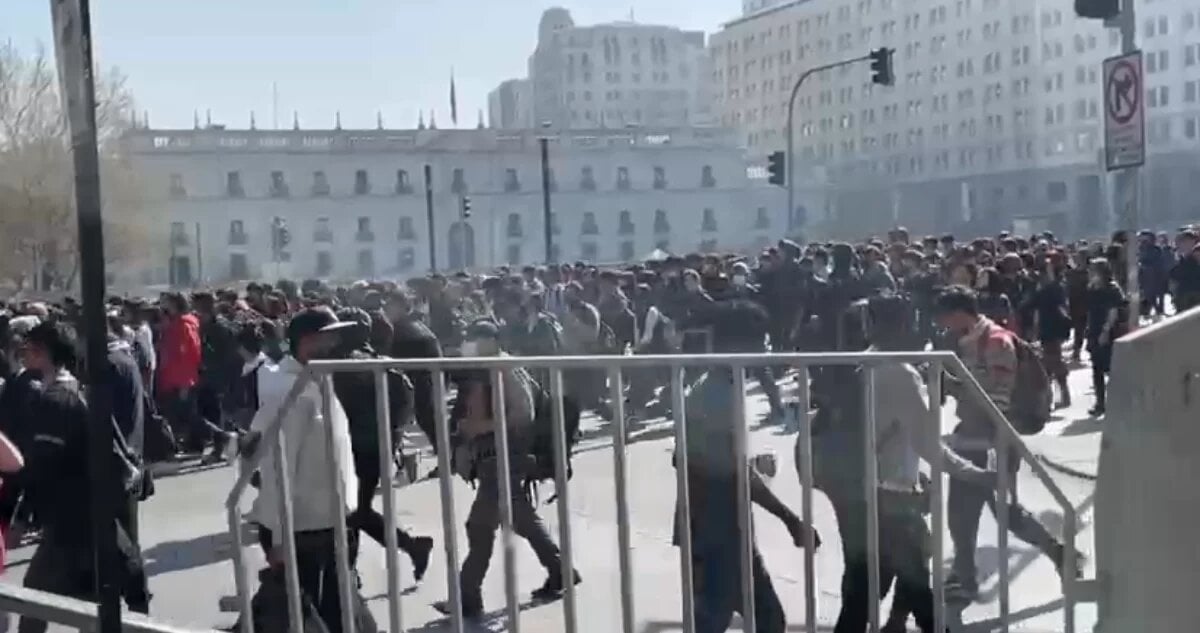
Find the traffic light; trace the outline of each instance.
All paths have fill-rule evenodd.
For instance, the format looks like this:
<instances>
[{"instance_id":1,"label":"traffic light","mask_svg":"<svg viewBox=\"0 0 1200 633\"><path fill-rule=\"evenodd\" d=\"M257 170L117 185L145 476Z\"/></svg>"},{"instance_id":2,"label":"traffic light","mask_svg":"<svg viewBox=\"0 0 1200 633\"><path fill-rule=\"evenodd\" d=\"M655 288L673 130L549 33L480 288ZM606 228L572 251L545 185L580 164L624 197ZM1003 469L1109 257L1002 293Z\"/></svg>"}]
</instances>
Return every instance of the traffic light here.
<instances>
[{"instance_id":1,"label":"traffic light","mask_svg":"<svg viewBox=\"0 0 1200 633\"><path fill-rule=\"evenodd\" d=\"M464 219L469 219L471 216L471 197L463 195L461 199L461 217Z\"/></svg>"},{"instance_id":2,"label":"traffic light","mask_svg":"<svg viewBox=\"0 0 1200 633\"><path fill-rule=\"evenodd\" d=\"M784 186L786 183L786 155L784 151L776 151L769 155L767 169L769 177L768 182L773 185Z\"/></svg>"},{"instance_id":3,"label":"traffic light","mask_svg":"<svg viewBox=\"0 0 1200 633\"><path fill-rule=\"evenodd\" d=\"M1075 12L1079 17L1093 19L1109 19L1117 17L1120 13L1120 0L1075 0Z\"/></svg>"},{"instance_id":4,"label":"traffic light","mask_svg":"<svg viewBox=\"0 0 1200 633\"><path fill-rule=\"evenodd\" d=\"M882 47L871 51L869 55L872 82L879 85L891 86L895 84L895 79L892 62L894 49Z\"/></svg>"}]
</instances>

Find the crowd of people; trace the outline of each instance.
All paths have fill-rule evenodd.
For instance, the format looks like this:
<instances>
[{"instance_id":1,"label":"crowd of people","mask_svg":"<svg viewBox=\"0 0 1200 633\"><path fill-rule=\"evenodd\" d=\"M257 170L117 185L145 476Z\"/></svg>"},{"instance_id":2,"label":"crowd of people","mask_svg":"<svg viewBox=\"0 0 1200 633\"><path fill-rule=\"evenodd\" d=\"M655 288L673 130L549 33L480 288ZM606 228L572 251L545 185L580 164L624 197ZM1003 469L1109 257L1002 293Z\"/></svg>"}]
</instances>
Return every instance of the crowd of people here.
<instances>
[{"instance_id":1,"label":"crowd of people","mask_svg":"<svg viewBox=\"0 0 1200 633\"><path fill-rule=\"evenodd\" d=\"M696 254L602 269L585 263L496 269L492 274L431 274L402 283L362 281L340 287L313 279L110 301L108 322L115 457L122 487L112 491L125 565L123 591L131 608L146 611L150 599L137 545L136 502L153 493L150 479L126 473L189 453L211 464L275 446L258 440L306 362L326 358L434 358L446 356L638 354L949 349L955 351L990 398L1006 413L1014 399L1025 348L1036 350L1064 408L1076 397L1066 377L1072 363L1091 362L1095 416L1103 416L1113 345L1130 324L1125 286L1134 265L1145 316L1200 305L1200 241L1191 227L1174 235L1116 233L1109 240L1061 242L1051 234L959 240L950 235L916 238L900 227L881 239L802 246L785 239L754 257ZM93 596L87 524L86 394L78 385L77 304L13 304L0 324L1 358L0 429L28 465L0 461L10 471L0 495L3 525L41 529L41 542L25 580L30 587L81 597ZM975 541L983 505L995 512L992 425L980 404L959 397L955 441L931 447L918 427L928 421L924 369L905 365L877 374L881 541L884 588L896 586L888 631L902 631L910 614L923 631L933 631L920 462L940 451L949 472L948 521L955 554L947 595L967 603L976 597ZM356 493L347 510L351 529L384 542L385 520L371 507L383 470L373 378L368 374L337 375L332 419L325 419L319 386L304 391L281 425L291 474L301 584L330 631L342 630L334 562L332 452L324 441L304 442L308 435L331 424L346 490ZM691 521L697 631L724 631L740 606L732 411L732 377L727 369L713 368L684 375L689 428L688 477L692 490ZM863 632L867 615L866 507L861 484L862 380L852 368L813 368L814 433L822 447L847 447L836 468L821 469L818 486L835 507L845 563L838 633ZM487 372L463 371L449 374L454 473L478 484L467 523L468 551L461 570L464 614L483 614L482 588L499 522L500 482L495 467L496 402ZM540 432L553 389L544 370L504 370L504 415L512 457L513 529L531 544L548 577L533 597L552 600L581 577L563 578L559 549L538 516L527 485L544 475L547 449ZM406 423L412 420L436 450L434 376L428 371L394 372L387 379L395 454ZM623 389L629 424L669 414L675 401L669 369L627 370ZM564 392L570 411L612 418L606 372L595 368L564 371ZM280 565L275 461L264 459L254 516L267 560ZM1063 544L1018 503L1011 503L1010 529L1065 569ZM754 471L751 500L784 522L798 546L821 541ZM754 575L758 631L784 631L785 615L756 549ZM752 369L778 424L788 416L783 388L796 374L782 364ZM400 530L396 537L420 579L428 565L434 540ZM960 394L962 376L946 376L947 394ZM1013 477L1018 458L1007 459Z\"/></svg>"}]
</instances>

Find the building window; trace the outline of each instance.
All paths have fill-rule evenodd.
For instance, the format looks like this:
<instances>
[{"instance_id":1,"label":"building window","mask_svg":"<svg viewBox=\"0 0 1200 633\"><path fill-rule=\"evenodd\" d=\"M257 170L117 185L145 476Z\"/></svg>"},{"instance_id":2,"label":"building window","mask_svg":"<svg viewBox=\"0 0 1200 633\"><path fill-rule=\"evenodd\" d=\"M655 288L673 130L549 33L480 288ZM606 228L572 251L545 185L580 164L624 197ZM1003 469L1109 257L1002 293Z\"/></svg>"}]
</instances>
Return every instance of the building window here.
<instances>
[{"instance_id":1,"label":"building window","mask_svg":"<svg viewBox=\"0 0 1200 633\"><path fill-rule=\"evenodd\" d=\"M514 168L508 168L505 172L505 177L504 190L507 192L518 192L521 188L520 182L518 176L518 171Z\"/></svg>"},{"instance_id":2,"label":"building window","mask_svg":"<svg viewBox=\"0 0 1200 633\"><path fill-rule=\"evenodd\" d=\"M360 216L357 220L356 242L373 242L375 238L371 225L370 217L364 216Z\"/></svg>"},{"instance_id":3,"label":"building window","mask_svg":"<svg viewBox=\"0 0 1200 633\"><path fill-rule=\"evenodd\" d=\"M370 184L368 172L364 169L360 169L355 171L354 194L360 196L370 194Z\"/></svg>"},{"instance_id":4,"label":"building window","mask_svg":"<svg viewBox=\"0 0 1200 633\"><path fill-rule=\"evenodd\" d=\"M636 256L634 242L630 240L621 241L619 248L621 261L632 261Z\"/></svg>"},{"instance_id":5,"label":"building window","mask_svg":"<svg viewBox=\"0 0 1200 633\"><path fill-rule=\"evenodd\" d=\"M706 239L701 242L699 246L699 252L704 253L713 253L718 250L717 241L716 239Z\"/></svg>"},{"instance_id":6,"label":"building window","mask_svg":"<svg viewBox=\"0 0 1200 633\"><path fill-rule=\"evenodd\" d=\"M332 275L333 271L333 263L332 254L327 251L320 251L317 253L316 264L316 275L319 277L324 277Z\"/></svg>"},{"instance_id":7,"label":"building window","mask_svg":"<svg viewBox=\"0 0 1200 633\"><path fill-rule=\"evenodd\" d=\"M770 229L770 218L766 207L758 207L756 212L755 229Z\"/></svg>"},{"instance_id":8,"label":"building window","mask_svg":"<svg viewBox=\"0 0 1200 633\"><path fill-rule=\"evenodd\" d=\"M653 169L653 188L661 190L666 188L667 182L664 168L656 165Z\"/></svg>"},{"instance_id":9,"label":"building window","mask_svg":"<svg viewBox=\"0 0 1200 633\"><path fill-rule=\"evenodd\" d=\"M398 238L400 240L416 240L416 235L413 220L410 216L403 216L399 219Z\"/></svg>"},{"instance_id":10,"label":"building window","mask_svg":"<svg viewBox=\"0 0 1200 633\"><path fill-rule=\"evenodd\" d=\"M1054 181L1047 184L1047 198L1049 202L1061 202L1066 201L1068 196L1066 183L1062 181Z\"/></svg>"},{"instance_id":11,"label":"building window","mask_svg":"<svg viewBox=\"0 0 1200 633\"><path fill-rule=\"evenodd\" d=\"M629 171L627 167L617 167L616 189L623 191L626 191L630 189L631 185L629 177Z\"/></svg>"},{"instance_id":12,"label":"building window","mask_svg":"<svg viewBox=\"0 0 1200 633\"><path fill-rule=\"evenodd\" d=\"M599 228L596 219L595 213L590 211L584 213L581 229L581 235L599 235Z\"/></svg>"},{"instance_id":13,"label":"building window","mask_svg":"<svg viewBox=\"0 0 1200 633\"><path fill-rule=\"evenodd\" d=\"M596 242L585 242L581 244L581 258L586 262L594 262L598 260L598 248Z\"/></svg>"},{"instance_id":14,"label":"building window","mask_svg":"<svg viewBox=\"0 0 1200 633\"><path fill-rule=\"evenodd\" d=\"M508 244L506 255L507 263L511 266L520 265L522 262L522 251L520 243L516 244Z\"/></svg>"},{"instance_id":15,"label":"building window","mask_svg":"<svg viewBox=\"0 0 1200 633\"><path fill-rule=\"evenodd\" d=\"M406 247L399 251L397 266L400 272L407 272L412 270L415 266L416 257L414 249L411 247Z\"/></svg>"},{"instance_id":16,"label":"building window","mask_svg":"<svg viewBox=\"0 0 1200 633\"><path fill-rule=\"evenodd\" d=\"M402 168L396 171L395 193L399 195L407 194L411 194L413 191L408 172Z\"/></svg>"},{"instance_id":17,"label":"building window","mask_svg":"<svg viewBox=\"0 0 1200 633\"><path fill-rule=\"evenodd\" d=\"M633 235L635 232L635 226L631 218L631 212L627 210L622 210L619 215L619 220L618 235Z\"/></svg>"},{"instance_id":18,"label":"building window","mask_svg":"<svg viewBox=\"0 0 1200 633\"><path fill-rule=\"evenodd\" d=\"M706 188L712 188L716 186L716 183L712 166L708 165L704 165L702 168L701 179L701 187Z\"/></svg>"},{"instance_id":19,"label":"building window","mask_svg":"<svg viewBox=\"0 0 1200 633\"><path fill-rule=\"evenodd\" d=\"M317 197L324 197L330 195L330 186L325 172L319 170L313 172L313 179L311 191L312 196Z\"/></svg>"},{"instance_id":20,"label":"building window","mask_svg":"<svg viewBox=\"0 0 1200 633\"><path fill-rule=\"evenodd\" d=\"M244 228L244 223L240 220L234 220L230 222L230 226L228 240L228 245L245 245L247 242L247 237Z\"/></svg>"},{"instance_id":21,"label":"building window","mask_svg":"<svg viewBox=\"0 0 1200 633\"><path fill-rule=\"evenodd\" d=\"M187 195L186 189L183 182L183 178L181 174L174 173L170 175L169 184L169 193L171 198L178 199L185 198Z\"/></svg>"},{"instance_id":22,"label":"building window","mask_svg":"<svg viewBox=\"0 0 1200 633\"><path fill-rule=\"evenodd\" d=\"M374 250L368 248L359 250L357 258L357 272L360 277L367 278L375 276Z\"/></svg>"},{"instance_id":23,"label":"building window","mask_svg":"<svg viewBox=\"0 0 1200 633\"><path fill-rule=\"evenodd\" d=\"M289 196L289 190L283 171L271 171L270 178L269 195L273 198L285 198Z\"/></svg>"},{"instance_id":24,"label":"building window","mask_svg":"<svg viewBox=\"0 0 1200 633\"><path fill-rule=\"evenodd\" d=\"M707 232L713 232L717 231L717 221L714 210L710 208L703 209L702 226L702 231ZM658 230L658 219L656 216L656 232L664 232ZM664 217L663 221L666 221Z\"/></svg>"},{"instance_id":25,"label":"building window","mask_svg":"<svg viewBox=\"0 0 1200 633\"><path fill-rule=\"evenodd\" d=\"M465 179L465 173L463 168L454 168L452 172L451 192L457 194L465 194L467 191L467 185Z\"/></svg>"},{"instance_id":26,"label":"building window","mask_svg":"<svg viewBox=\"0 0 1200 633\"><path fill-rule=\"evenodd\" d=\"M520 213L509 213L507 217L506 232L507 237L512 238L523 238L523 228Z\"/></svg>"},{"instance_id":27,"label":"building window","mask_svg":"<svg viewBox=\"0 0 1200 633\"><path fill-rule=\"evenodd\" d=\"M328 218L317 218L314 230L314 242L321 243L333 243L333 235Z\"/></svg>"},{"instance_id":28,"label":"building window","mask_svg":"<svg viewBox=\"0 0 1200 633\"><path fill-rule=\"evenodd\" d=\"M584 191L596 191L596 183L594 177L594 172L592 166L584 166L581 170L581 175L580 188Z\"/></svg>"},{"instance_id":29,"label":"building window","mask_svg":"<svg viewBox=\"0 0 1200 633\"><path fill-rule=\"evenodd\" d=\"M671 231L667 212L662 209L658 209L655 211L654 224L654 230L655 234L668 233Z\"/></svg>"},{"instance_id":30,"label":"building window","mask_svg":"<svg viewBox=\"0 0 1200 633\"><path fill-rule=\"evenodd\" d=\"M229 274L229 278L233 280L240 280L249 278L249 268L246 254L242 253L234 253L230 255Z\"/></svg>"},{"instance_id":31,"label":"building window","mask_svg":"<svg viewBox=\"0 0 1200 633\"><path fill-rule=\"evenodd\" d=\"M245 196L244 188L241 177L240 172L236 171L227 172L226 185L226 196L232 198L241 198Z\"/></svg>"},{"instance_id":32,"label":"building window","mask_svg":"<svg viewBox=\"0 0 1200 633\"><path fill-rule=\"evenodd\" d=\"M171 222L170 241L173 246L187 246L190 242L189 236L184 223L182 222Z\"/></svg>"}]
</instances>

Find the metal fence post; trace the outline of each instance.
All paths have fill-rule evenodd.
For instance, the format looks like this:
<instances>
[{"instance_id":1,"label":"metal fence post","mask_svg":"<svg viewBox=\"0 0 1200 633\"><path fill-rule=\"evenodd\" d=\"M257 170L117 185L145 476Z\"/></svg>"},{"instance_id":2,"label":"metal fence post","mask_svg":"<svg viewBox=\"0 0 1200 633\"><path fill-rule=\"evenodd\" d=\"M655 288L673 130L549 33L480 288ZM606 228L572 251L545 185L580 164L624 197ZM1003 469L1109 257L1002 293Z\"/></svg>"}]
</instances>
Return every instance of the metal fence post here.
<instances>
[{"instance_id":1,"label":"metal fence post","mask_svg":"<svg viewBox=\"0 0 1200 633\"><path fill-rule=\"evenodd\" d=\"M693 547L691 529L691 508L689 492L688 439L686 425L686 401L682 379L683 367L678 365L670 365L670 383L672 391L672 413L675 429L675 460L677 483L677 529L679 538L681 573L682 622L684 633L696 633L693 577Z\"/></svg>"},{"instance_id":2,"label":"metal fence post","mask_svg":"<svg viewBox=\"0 0 1200 633\"><path fill-rule=\"evenodd\" d=\"M345 479L343 475L344 469L354 467L349 464L343 464L334 429L334 414L337 403L331 374L324 374L320 378L322 413L329 458L329 475L334 487L334 496L331 508L334 514L335 558L343 632L355 633L355 604L354 596L357 590L357 579L350 573L349 550L349 530L347 524Z\"/></svg>"},{"instance_id":3,"label":"metal fence post","mask_svg":"<svg viewBox=\"0 0 1200 633\"><path fill-rule=\"evenodd\" d=\"M496 466L498 479L498 491L501 523L502 527L501 541L503 553L507 612L509 618L508 629L514 633L519 633L520 627L519 619L520 611L517 583L517 574L514 544L513 513L513 486L508 437L504 370L494 370L492 374L492 399L495 434Z\"/></svg>"},{"instance_id":4,"label":"metal fence post","mask_svg":"<svg viewBox=\"0 0 1200 633\"><path fill-rule=\"evenodd\" d=\"M745 407L745 367L741 365L732 365L732 411L731 419L735 459L737 492L736 496L738 522L740 535L739 544L741 567L741 596L743 605L742 614L743 627L745 631L757 631L754 595L754 562L753 505L751 500L749 463L748 456L748 434Z\"/></svg>"},{"instance_id":5,"label":"metal fence post","mask_svg":"<svg viewBox=\"0 0 1200 633\"><path fill-rule=\"evenodd\" d=\"M813 492L814 486L812 429L810 413L811 409L811 398L809 386L809 372L807 366L800 366L797 382L799 388L798 415L799 436L797 440L799 451L799 472L802 489L802 519L808 528L805 535L804 568L806 633L817 633L818 614L816 597L817 585L815 562L816 534L813 529Z\"/></svg>"},{"instance_id":6,"label":"metal fence post","mask_svg":"<svg viewBox=\"0 0 1200 633\"><path fill-rule=\"evenodd\" d=\"M1010 602L1009 589L1010 576L1009 551L1010 507L1009 495L1010 491L1009 440L1005 429L996 429L995 436L997 440L995 448L996 487L995 514L997 519L998 529L997 543L999 556L998 565L998 592L1000 619L1000 632L1007 633L1009 629Z\"/></svg>"},{"instance_id":7,"label":"metal fence post","mask_svg":"<svg viewBox=\"0 0 1200 633\"><path fill-rule=\"evenodd\" d=\"M930 495L932 499L931 517L932 547L932 590L934 602L934 631L946 631L945 595L944 542L945 520L944 488L943 479L944 465L940 448L941 444L943 364L939 361L933 361L930 366L927 383L930 418L927 431L930 435L930 446L934 447L931 457L930 468Z\"/></svg>"},{"instance_id":8,"label":"metal fence post","mask_svg":"<svg viewBox=\"0 0 1200 633\"><path fill-rule=\"evenodd\" d=\"M868 588L869 632L878 633L880 626L880 605L881 581L880 577L878 479L877 440L876 435L878 426L876 400L876 367L867 365L863 370L865 379L864 400L865 422L864 445L864 456L865 466L864 489L866 504L866 546L868 571Z\"/></svg>"},{"instance_id":9,"label":"metal fence post","mask_svg":"<svg viewBox=\"0 0 1200 633\"><path fill-rule=\"evenodd\" d=\"M297 566L297 548L292 499L290 466L286 453L286 446L281 429L276 429L273 438L274 463L278 473L276 485L279 498L280 530L283 534L273 535L271 546L275 548L279 539L282 539L285 557L284 566L288 608L290 618L289 627L290 633L303 633L303 615L299 577ZM246 616L252 612L248 610Z\"/></svg>"},{"instance_id":10,"label":"metal fence post","mask_svg":"<svg viewBox=\"0 0 1200 633\"><path fill-rule=\"evenodd\" d=\"M388 369L377 369L373 372L376 400L377 419L378 457L380 461L383 502L385 556L387 573L388 608L390 631L397 633L404 633L401 600L400 563L397 538L396 513L393 482L395 474L392 448L393 444L392 429L391 404L388 381Z\"/></svg>"},{"instance_id":11,"label":"metal fence post","mask_svg":"<svg viewBox=\"0 0 1200 633\"><path fill-rule=\"evenodd\" d=\"M439 489L441 498L443 538L445 544L448 602L453 633L464 633L464 623L461 600L461 580L459 576L459 559L456 535L457 525L453 491L450 432L446 404L445 373L440 369L431 370L432 382L432 392L437 449Z\"/></svg>"},{"instance_id":12,"label":"metal fence post","mask_svg":"<svg viewBox=\"0 0 1200 633\"><path fill-rule=\"evenodd\" d=\"M554 454L555 462L555 490L559 524L561 560L561 571L564 584L564 630L568 633L574 633L577 628L577 618L572 539L570 521L570 516L568 471L570 458L565 429L564 394L562 369L551 369L551 397L552 401Z\"/></svg>"},{"instance_id":13,"label":"metal fence post","mask_svg":"<svg viewBox=\"0 0 1200 633\"><path fill-rule=\"evenodd\" d=\"M620 573L621 613L622 633L634 633L635 628L634 609L634 599L630 558L631 543L630 534L630 517L628 505L628 479L625 413L625 399L623 391L623 377L621 369L617 367L608 372L611 405L613 416L613 451L617 522L618 548L618 560Z\"/></svg>"}]
</instances>

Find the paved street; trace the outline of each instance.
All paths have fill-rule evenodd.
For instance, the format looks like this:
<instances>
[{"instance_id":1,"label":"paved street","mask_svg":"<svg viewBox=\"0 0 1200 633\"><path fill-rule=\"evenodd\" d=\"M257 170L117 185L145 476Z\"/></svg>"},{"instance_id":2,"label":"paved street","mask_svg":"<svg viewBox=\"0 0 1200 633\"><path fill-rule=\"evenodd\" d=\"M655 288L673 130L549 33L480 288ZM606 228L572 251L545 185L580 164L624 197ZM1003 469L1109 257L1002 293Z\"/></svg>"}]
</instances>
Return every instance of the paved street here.
<instances>
[{"instance_id":1,"label":"paved street","mask_svg":"<svg viewBox=\"0 0 1200 633\"><path fill-rule=\"evenodd\" d=\"M235 476L229 467L178 473L158 480L158 494L142 508L142 537L152 581L154 615L180 624L222 627L232 625L235 615L219 611L220 596L234 594L230 549L221 503ZM672 444L669 425L658 421L641 428L629 450L631 526L637 622L644 633L681 631L678 552L670 543L675 480L669 454ZM571 495L575 563L585 582L578 587L579 631L611 633L619 630L620 603L612 453L607 428L594 420L584 420L585 437L575 458ZM1078 368L1071 376L1076 405L1062 412L1043 435L1028 439L1031 447L1056 465L1051 471L1055 480L1082 513L1078 546L1090 554L1092 483L1082 475L1095 472L1100 424L1088 419L1090 380L1087 370ZM1029 546L1011 538L1012 630L1037 632L1062 630L1061 592L1057 576L1049 561L1035 554ZM757 519L759 544L786 608L791 629L799 632L804 621L803 558L778 522L760 511ZM831 625L839 607L840 552L833 514L822 494L815 495L815 521L825 543L817 555L819 619L823 626ZM431 605L446 596L444 559L435 559L423 585L415 588L405 560L404 621L409 630L430 632L450 630ZM996 524L985 511L978 554L983 602L962 614L969 631L992 631L998 614ZM397 491L401 522L418 534L436 535L440 554L442 536L437 483L430 480ZM769 426L752 431L752 452L775 452L780 464L772 486L799 512L800 490L791 459L794 435ZM365 593L381 626L387 628L383 551L368 540L360 560ZM1061 515L1052 498L1025 468L1019 482L1020 500L1056 530L1061 526ZM486 606L494 615L478 630L505 630L502 563L498 550L485 589ZM562 631L561 604L525 608L521 617L522 630L537 633ZM522 596L540 585L544 577L527 545L517 541ZM455 483L459 543L466 545L461 526L473 493L465 483ZM19 583L29 548L13 553L6 581ZM1094 604L1078 607L1079 631L1089 631L1096 618ZM552 530L557 530L556 507L543 505L542 514ZM765 400L755 391L748 408L755 413L766 411ZM256 548L250 552L256 562L261 560ZM422 472L433 466L426 458ZM947 431L954 424L947 414Z\"/></svg>"}]
</instances>

